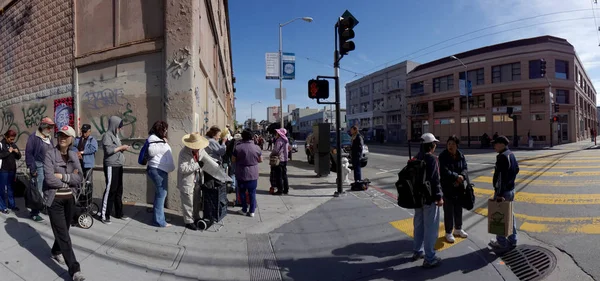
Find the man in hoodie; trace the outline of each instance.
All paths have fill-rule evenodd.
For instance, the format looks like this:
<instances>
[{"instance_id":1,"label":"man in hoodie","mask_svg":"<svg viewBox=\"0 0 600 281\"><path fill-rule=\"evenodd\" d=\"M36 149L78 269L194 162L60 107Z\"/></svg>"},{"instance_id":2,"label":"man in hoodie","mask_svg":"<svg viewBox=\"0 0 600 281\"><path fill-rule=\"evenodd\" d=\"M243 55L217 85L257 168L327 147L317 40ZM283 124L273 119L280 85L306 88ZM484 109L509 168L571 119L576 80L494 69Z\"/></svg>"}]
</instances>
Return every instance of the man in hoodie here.
<instances>
[{"instance_id":1,"label":"man in hoodie","mask_svg":"<svg viewBox=\"0 0 600 281\"><path fill-rule=\"evenodd\" d=\"M113 204L115 210L114 217L121 219L127 219L123 213L122 195L123 191L123 167L125 160L124 153L131 147L127 145L122 145L118 135L123 126L123 122L121 118L116 116L111 116L108 122L108 129L102 138L102 145L104 152L103 170L105 175L106 187L102 200L101 213L101 221L106 224L110 224L110 216Z\"/></svg>"},{"instance_id":2,"label":"man in hoodie","mask_svg":"<svg viewBox=\"0 0 600 281\"><path fill-rule=\"evenodd\" d=\"M26 144L26 163L30 173L31 177L36 179L36 186L42 197L43 191L42 191L44 180L44 172L43 163L47 149L52 148L54 144L51 136L53 132L55 124L50 118L44 117L41 121L38 129L32 134L29 137ZM39 214L41 210L36 210L32 209L30 213L32 220L39 222L44 220Z\"/></svg>"}]
</instances>

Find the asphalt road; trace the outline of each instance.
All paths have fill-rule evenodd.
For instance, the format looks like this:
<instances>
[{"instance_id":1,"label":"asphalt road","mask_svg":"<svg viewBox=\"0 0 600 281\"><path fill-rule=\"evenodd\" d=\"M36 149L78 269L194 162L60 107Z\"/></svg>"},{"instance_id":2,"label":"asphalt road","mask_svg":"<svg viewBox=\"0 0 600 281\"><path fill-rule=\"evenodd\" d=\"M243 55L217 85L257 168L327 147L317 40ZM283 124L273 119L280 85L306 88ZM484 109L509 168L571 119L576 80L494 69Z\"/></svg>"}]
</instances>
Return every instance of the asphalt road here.
<instances>
[{"instance_id":1,"label":"asphalt road","mask_svg":"<svg viewBox=\"0 0 600 281\"><path fill-rule=\"evenodd\" d=\"M597 266L600 255L597 246L600 242L600 149L561 151L551 150L529 151L515 151L515 156L519 160L520 170L517 180L517 194L514 207L518 230L526 232L531 236L543 242L554 246L569 254L581 268L596 279L600 281L600 267ZM371 180L372 185L396 194L394 183L397 179L397 174L408 159L408 148L370 146L369 163L362 171L363 177ZM481 215L487 217L486 200L492 193L493 188L491 182L496 153L491 150L472 149L465 151L470 172L470 178L474 184L477 198L476 209L466 216ZM295 159L301 161L306 158L301 151L295 154ZM312 165L306 164L306 169L311 169ZM299 143L299 148L304 147Z\"/></svg>"}]
</instances>

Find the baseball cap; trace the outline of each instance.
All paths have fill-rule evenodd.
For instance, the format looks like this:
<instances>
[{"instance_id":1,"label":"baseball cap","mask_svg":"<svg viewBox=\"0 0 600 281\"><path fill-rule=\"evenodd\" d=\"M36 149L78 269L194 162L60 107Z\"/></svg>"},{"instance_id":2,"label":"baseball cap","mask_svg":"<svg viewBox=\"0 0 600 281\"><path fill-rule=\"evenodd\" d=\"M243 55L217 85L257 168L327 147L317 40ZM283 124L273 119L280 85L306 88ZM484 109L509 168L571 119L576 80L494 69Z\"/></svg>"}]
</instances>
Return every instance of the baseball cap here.
<instances>
[{"instance_id":1,"label":"baseball cap","mask_svg":"<svg viewBox=\"0 0 600 281\"><path fill-rule=\"evenodd\" d=\"M87 124L83 124L81 128L81 131L84 133L90 130L91 129L91 125Z\"/></svg>"},{"instance_id":2,"label":"baseball cap","mask_svg":"<svg viewBox=\"0 0 600 281\"><path fill-rule=\"evenodd\" d=\"M52 119L48 117L44 117L43 119L42 117L41 124L55 125L55 124Z\"/></svg>"},{"instance_id":3,"label":"baseball cap","mask_svg":"<svg viewBox=\"0 0 600 281\"><path fill-rule=\"evenodd\" d=\"M430 133L426 133L422 135L421 138L423 141L423 143L428 143L439 142L439 140L435 138L436 137L432 134Z\"/></svg>"},{"instance_id":4,"label":"baseball cap","mask_svg":"<svg viewBox=\"0 0 600 281\"><path fill-rule=\"evenodd\" d=\"M492 144L499 143L501 143L507 145L509 144L509 140L506 138L508 137L506 137L502 135L503 136L499 136L492 141Z\"/></svg>"},{"instance_id":5,"label":"baseball cap","mask_svg":"<svg viewBox=\"0 0 600 281\"><path fill-rule=\"evenodd\" d=\"M75 131L72 127L68 126L62 126L58 132L58 133L62 133L68 136L72 137L76 137L76 135Z\"/></svg>"}]
</instances>

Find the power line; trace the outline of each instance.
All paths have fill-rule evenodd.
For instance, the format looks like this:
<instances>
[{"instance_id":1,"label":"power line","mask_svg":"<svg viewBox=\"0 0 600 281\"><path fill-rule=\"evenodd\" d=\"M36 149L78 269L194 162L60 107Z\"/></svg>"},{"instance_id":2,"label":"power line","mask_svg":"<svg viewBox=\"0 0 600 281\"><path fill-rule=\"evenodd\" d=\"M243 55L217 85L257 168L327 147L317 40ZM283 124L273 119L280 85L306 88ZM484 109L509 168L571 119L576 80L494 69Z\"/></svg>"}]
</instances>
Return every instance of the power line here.
<instances>
[{"instance_id":1,"label":"power line","mask_svg":"<svg viewBox=\"0 0 600 281\"><path fill-rule=\"evenodd\" d=\"M529 20L541 17L559 14L578 12L584 11L588 11L590 9L575 9L577 10L572 10L557 12L548 13L529 17L519 19L506 22L485 27L450 38L431 45L420 49L396 59L388 61L384 63L367 70L366 72L370 72L383 66L386 66L391 63L405 58L415 54L450 41L460 38L482 31L494 28L501 26L523 21Z\"/></svg>"},{"instance_id":2,"label":"power line","mask_svg":"<svg viewBox=\"0 0 600 281\"><path fill-rule=\"evenodd\" d=\"M594 3L598 2L596 1L598 0L591 0L592 10L594 18L594 24L595 22L594 28L595 26L595 32L597 35L599 45L600 47L600 36L599 32L600 32L596 19L594 8Z\"/></svg>"}]
</instances>

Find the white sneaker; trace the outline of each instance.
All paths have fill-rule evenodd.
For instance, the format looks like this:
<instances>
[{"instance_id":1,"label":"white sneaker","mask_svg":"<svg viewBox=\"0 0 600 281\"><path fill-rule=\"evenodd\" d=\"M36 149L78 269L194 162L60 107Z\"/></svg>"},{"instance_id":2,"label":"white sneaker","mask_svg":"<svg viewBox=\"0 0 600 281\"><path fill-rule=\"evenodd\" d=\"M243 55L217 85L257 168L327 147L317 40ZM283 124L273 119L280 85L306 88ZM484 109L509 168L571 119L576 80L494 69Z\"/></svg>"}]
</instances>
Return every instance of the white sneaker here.
<instances>
[{"instance_id":1,"label":"white sneaker","mask_svg":"<svg viewBox=\"0 0 600 281\"><path fill-rule=\"evenodd\" d=\"M60 255L53 255L52 258L58 263L62 265L65 265L66 264L64 258L62 254L58 254Z\"/></svg>"},{"instance_id":2,"label":"white sneaker","mask_svg":"<svg viewBox=\"0 0 600 281\"><path fill-rule=\"evenodd\" d=\"M463 238L468 238L468 235L464 230L460 229L456 229L455 231L454 229L453 235L456 236Z\"/></svg>"},{"instance_id":3,"label":"white sneaker","mask_svg":"<svg viewBox=\"0 0 600 281\"><path fill-rule=\"evenodd\" d=\"M449 243L454 243L455 241L455 239L453 235L449 233L448 232L445 236L446 241Z\"/></svg>"},{"instance_id":4,"label":"white sneaker","mask_svg":"<svg viewBox=\"0 0 600 281\"><path fill-rule=\"evenodd\" d=\"M253 213L248 213L249 218L250 217L254 217L256 215Z\"/></svg>"},{"instance_id":5,"label":"white sneaker","mask_svg":"<svg viewBox=\"0 0 600 281\"><path fill-rule=\"evenodd\" d=\"M85 279L85 278L82 273L78 271L78 272L75 273L72 277L73 280L76 281L84 281Z\"/></svg>"}]
</instances>

